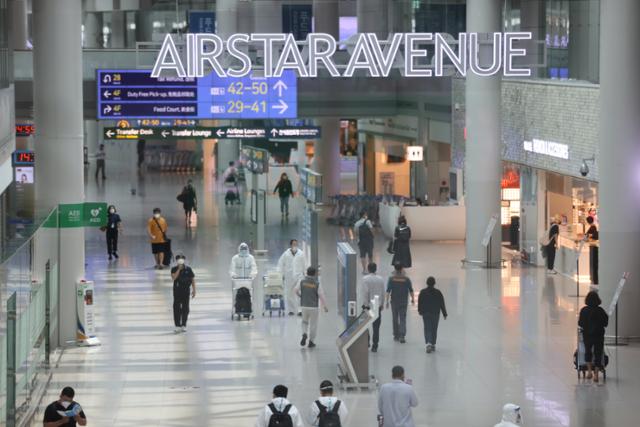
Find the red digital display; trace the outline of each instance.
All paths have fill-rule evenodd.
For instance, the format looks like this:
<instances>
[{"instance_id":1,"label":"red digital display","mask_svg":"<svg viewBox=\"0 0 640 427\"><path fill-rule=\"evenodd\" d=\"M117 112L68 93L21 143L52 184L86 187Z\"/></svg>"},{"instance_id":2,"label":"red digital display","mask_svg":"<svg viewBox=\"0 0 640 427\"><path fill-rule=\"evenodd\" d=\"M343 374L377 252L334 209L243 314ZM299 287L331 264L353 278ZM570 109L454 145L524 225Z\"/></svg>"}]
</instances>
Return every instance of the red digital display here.
<instances>
[{"instance_id":1,"label":"red digital display","mask_svg":"<svg viewBox=\"0 0 640 427\"><path fill-rule=\"evenodd\" d=\"M14 166L18 165L19 166L33 166L35 161L35 156L34 152L30 151L17 151L13 153L13 162Z\"/></svg>"},{"instance_id":2,"label":"red digital display","mask_svg":"<svg viewBox=\"0 0 640 427\"><path fill-rule=\"evenodd\" d=\"M16 136L20 137L24 137L32 135L35 133L35 126L32 124L16 124Z\"/></svg>"}]
</instances>

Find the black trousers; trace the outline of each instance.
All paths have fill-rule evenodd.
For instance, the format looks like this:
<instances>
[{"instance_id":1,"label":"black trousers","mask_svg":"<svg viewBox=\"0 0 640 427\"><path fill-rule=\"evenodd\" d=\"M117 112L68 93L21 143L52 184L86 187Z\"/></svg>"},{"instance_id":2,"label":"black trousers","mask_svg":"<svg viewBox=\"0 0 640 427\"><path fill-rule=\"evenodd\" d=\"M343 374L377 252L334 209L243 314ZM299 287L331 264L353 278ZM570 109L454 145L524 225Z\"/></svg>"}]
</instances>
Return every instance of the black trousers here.
<instances>
[{"instance_id":1,"label":"black trousers","mask_svg":"<svg viewBox=\"0 0 640 427\"><path fill-rule=\"evenodd\" d=\"M585 334L583 337L585 348L585 362L593 362L596 367L603 367L604 338L604 335L596 336L590 336Z\"/></svg>"},{"instance_id":2,"label":"black trousers","mask_svg":"<svg viewBox=\"0 0 640 427\"><path fill-rule=\"evenodd\" d=\"M598 268L599 248L594 246L590 246L589 250L590 260L590 275L592 284L599 284L598 272Z\"/></svg>"},{"instance_id":3,"label":"black trousers","mask_svg":"<svg viewBox=\"0 0 640 427\"><path fill-rule=\"evenodd\" d=\"M439 324L440 312L434 313L427 312L423 314L424 335L425 339L425 344L429 344L436 345L438 324Z\"/></svg>"},{"instance_id":4,"label":"black trousers","mask_svg":"<svg viewBox=\"0 0 640 427\"><path fill-rule=\"evenodd\" d=\"M104 180L105 176L105 160L103 159L97 159L96 164L97 166L95 176L97 178L99 174L100 170L102 173L102 177Z\"/></svg>"},{"instance_id":5,"label":"black trousers","mask_svg":"<svg viewBox=\"0 0 640 427\"><path fill-rule=\"evenodd\" d=\"M378 317L374 322L372 325L373 331L373 337L372 339L374 348L375 347L377 347L379 342L379 334L381 323L381 319L382 307L379 307L379 310Z\"/></svg>"},{"instance_id":6,"label":"black trousers","mask_svg":"<svg viewBox=\"0 0 640 427\"><path fill-rule=\"evenodd\" d=\"M393 304L393 300L391 306L392 314L392 318L393 334L395 338L402 338L406 336L406 319L408 304Z\"/></svg>"},{"instance_id":7,"label":"black trousers","mask_svg":"<svg viewBox=\"0 0 640 427\"><path fill-rule=\"evenodd\" d=\"M106 230L106 234L107 246L108 254L113 254L117 252L118 248L117 249L118 241L118 230L109 228Z\"/></svg>"},{"instance_id":8,"label":"black trousers","mask_svg":"<svg viewBox=\"0 0 640 427\"><path fill-rule=\"evenodd\" d=\"M187 292L181 291L177 291L175 288L173 294L174 300L173 305L174 323L176 327L186 327L189 313L189 302L190 296L188 288Z\"/></svg>"},{"instance_id":9,"label":"black trousers","mask_svg":"<svg viewBox=\"0 0 640 427\"><path fill-rule=\"evenodd\" d=\"M552 270L554 269L555 262L556 250L557 249L554 244L551 244L547 246L547 269Z\"/></svg>"}]
</instances>

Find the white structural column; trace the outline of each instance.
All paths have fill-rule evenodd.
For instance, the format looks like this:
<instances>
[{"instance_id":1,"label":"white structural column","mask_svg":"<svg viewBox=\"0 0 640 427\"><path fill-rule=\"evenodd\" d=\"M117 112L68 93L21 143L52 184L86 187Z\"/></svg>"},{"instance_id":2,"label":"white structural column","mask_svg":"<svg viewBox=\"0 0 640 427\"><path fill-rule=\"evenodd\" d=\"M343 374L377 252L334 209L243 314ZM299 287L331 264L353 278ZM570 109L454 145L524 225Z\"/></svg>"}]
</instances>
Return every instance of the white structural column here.
<instances>
[{"instance_id":1,"label":"white structural column","mask_svg":"<svg viewBox=\"0 0 640 427\"><path fill-rule=\"evenodd\" d=\"M216 33L225 40L231 35L237 32L238 24L238 0L216 0Z\"/></svg>"},{"instance_id":2,"label":"white structural column","mask_svg":"<svg viewBox=\"0 0 640 427\"><path fill-rule=\"evenodd\" d=\"M600 243L599 282L606 308L611 300L617 283L624 271L631 274L620 299L619 312L619 334L628 337L640 337L640 263L638 259L640 252L640 149L640 98L638 94L640 87L640 52L637 48L637 42L640 38L640 27L637 23L637 18L640 14L640 3L636 0L603 0L601 9L600 96L600 151L598 161L600 180ZM613 318L608 331L613 334Z\"/></svg>"},{"instance_id":3,"label":"white structural column","mask_svg":"<svg viewBox=\"0 0 640 427\"><path fill-rule=\"evenodd\" d=\"M388 0L357 0L357 10L358 32L361 33L374 33L380 38L386 38L389 32L388 13Z\"/></svg>"},{"instance_id":4,"label":"white structural column","mask_svg":"<svg viewBox=\"0 0 640 427\"><path fill-rule=\"evenodd\" d=\"M465 181L466 226L467 230L466 243L466 259L472 261L478 260L487 261L487 251L482 242L488 224L492 215L500 213L500 183L502 174L501 153L501 81L499 76L481 77L468 73L466 81L466 123L468 135L466 145L464 183ZM501 0L468 0L467 5L467 31L482 33L501 32ZM492 236L490 264L494 264L500 260L501 237L499 221ZM487 66L487 62L491 62L493 46L482 43L478 53L482 65Z\"/></svg>"},{"instance_id":5,"label":"white structural column","mask_svg":"<svg viewBox=\"0 0 640 427\"><path fill-rule=\"evenodd\" d=\"M323 175L323 196L326 202L329 197L340 193L340 174L341 170L340 147L340 120L337 118L324 118L316 120L317 125L321 127L322 138L314 143L314 158L313 169Z\"/></svg>"},{"instance_id":6,"label":"white structural column","mask_svg":"<svg viewBox=\"0 0 640 427\"><path fill-rule=\"evenodd\" d=\"M27 0L9 0L8 6L9 10L9 30L10 38L13 50L23 50L28 48L28 7Z\"/></svg>"},{"instance_id":7,"label":"white structural column","mask_svg":"<svg viewBox=\"0 0 640 427\"><path fill-rule=\"evenodd\" d=\"M81 18L82 10L77 0L33 0L34 53L33 57L35 125L38 131L35 137L35 151L40 160L36 165L36 203L39 208L48 209L63 203L79 203L84 201L83 152L83 104L82 81ZM75 282L84 277L84 228L62 228L60 232L60 256L59 275L60 297L60 343L75 339L76 327L76 301Z\"/></svg>"}]
</instances>

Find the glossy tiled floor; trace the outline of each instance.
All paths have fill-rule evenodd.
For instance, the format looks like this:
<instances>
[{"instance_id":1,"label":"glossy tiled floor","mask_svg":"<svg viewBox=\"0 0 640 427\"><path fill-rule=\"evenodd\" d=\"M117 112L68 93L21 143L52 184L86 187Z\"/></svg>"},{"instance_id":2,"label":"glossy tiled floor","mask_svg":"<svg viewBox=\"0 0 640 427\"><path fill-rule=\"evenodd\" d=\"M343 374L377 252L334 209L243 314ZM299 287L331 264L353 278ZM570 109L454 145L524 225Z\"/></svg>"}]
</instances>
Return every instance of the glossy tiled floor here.
<instances>
[{"instance_id":1,"label":"glossy tiled floor","mask_svg":"<svg viewBox=\"0 0 640 427\"><path fill-rule=\"evenodd\" d=\"M320 248L323 282L333 311L322 316L317 349L299 349L299 319L258 317L252 322L230 322L231 298L227 266L240 240L250 240L250 228L238 208L224 208L212 182L194 176L201 204L198 228L184 230L180 207L174 199L187 177L174 175L153 175L132 178L129 172L110 175L104 185L88 180L87 200L103 200L117 205L125 226L118 262L108 262L102 233L92 230L87 233L87 276L96 281L100 347L67 349L53 379L47 400L52 400L63 385L73 385L92 426L252 426L259 410L269 398L274 383L289 385L291 400L306 414L322 379L335 380L337 355L334 342L337 333L335 273L335 241L346 236L344 230L322 224ZM421 322L414 307L410 310L407 345L392 342L388 313L383 314L381 350L370 358L372 369L381 381L388 381L393 364L403 364L421 400L414 414L417 426L489 426L499 421L504 402L522 404L526 426L637 426L636 406L640 393L639 348L612 349L608 383L600 386L579 383L572 368L577 308L574 284L561 276L545 277L544 270L513 265L502 271L472 271L459 268L464 251L463 243L413 243L415 266L409 274L420 289L427 275L434 275L446 298L450 317L441 323L437 354L425 354ZM188 334L174 335L172 329L170 273L154 271L143 226L154 205L164 208L175 248L184 251L197 276L198 297L193 301ZM375 426L376 396L374 392L341 393L350 410L349 427ZM300 228L295 215L287 224L280 224L278 214L267 232L269 259L260 264L261 271L273 265L289 238L298 237ZM389 273L390 256L379 249L377 255L383 276ZM138 189L132 196L129 187Z\"/></svg>"}]
</instances>

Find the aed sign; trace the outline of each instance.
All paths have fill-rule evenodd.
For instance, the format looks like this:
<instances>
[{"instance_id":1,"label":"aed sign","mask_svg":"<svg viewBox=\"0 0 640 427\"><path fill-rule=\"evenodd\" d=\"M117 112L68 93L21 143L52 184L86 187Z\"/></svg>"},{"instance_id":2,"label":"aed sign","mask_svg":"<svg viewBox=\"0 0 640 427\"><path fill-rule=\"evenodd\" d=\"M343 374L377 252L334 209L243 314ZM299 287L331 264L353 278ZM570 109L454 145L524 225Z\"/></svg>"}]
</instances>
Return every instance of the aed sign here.
<instances>
[{"instance_id":1,"label":"aed sign","mask_svg":"<svg viewBox=\"0 0 640 427\"><path fill-rule=\"evenodd\" d=\"M407 156L407 160L410 161L422 161L423 159L423 147L421 146L409 146L408 145L406 154Z\"/></svg>"},{"instance_id":2,"label":"aed sign","mask_svg":"<svg viewBox=\"0 0 640 427\"><path fill-rule=\"evenodd\" d=\"M532 141L524 141L523 146L524 150L526 151L558 158L565 159L565 160L569 159L569 147L568 145L555 142L538 139L533 138Z\"/></svg>"},{"instance_id":3,"label":"aed sign","mask_svg":"<svg viewBox=\"0 0 640 427\"><path fill-rule=\"evenodd\" d=\"M363 70L369 77L388 77L395 68L405 77L421 77L444 76L456 71L462 76L469 74L484 76L500 74L506 77L530 77L531 68L519 67L514 63L516 58L521 59L528 54L521 42L532 39L531 32L477 33L458 33L458 39L446 33L393 33L385 40L380 40L375 33L360 33L340 41L326 33L309 33L305 40L297 40L294 34L286 33L233 34L225 40L215 34L204 33L188 34L181 41L170 34L166 35L150 76L156 79L167 72L180 78L200 78L212 72L221 77L243 77L249 75L258 63L263 70L265 78L280 77L288 70L293 70L300 78L314 78L318 76L318 70L325 69L331 77L352 77L356 71ZM348 55L337 57L336 52L340 45L346 45ZM488 54L481 61L479 53L483 45Z\"/></svg>"}]
</instances>

